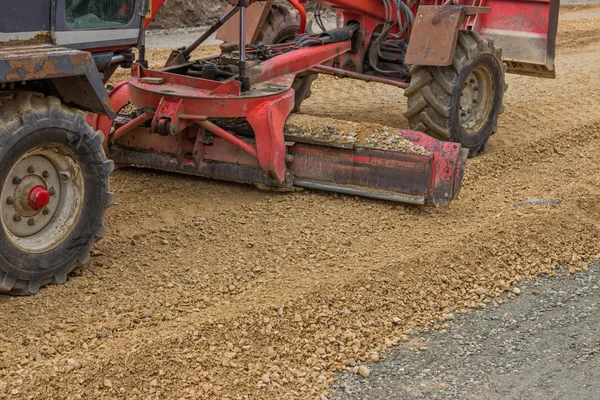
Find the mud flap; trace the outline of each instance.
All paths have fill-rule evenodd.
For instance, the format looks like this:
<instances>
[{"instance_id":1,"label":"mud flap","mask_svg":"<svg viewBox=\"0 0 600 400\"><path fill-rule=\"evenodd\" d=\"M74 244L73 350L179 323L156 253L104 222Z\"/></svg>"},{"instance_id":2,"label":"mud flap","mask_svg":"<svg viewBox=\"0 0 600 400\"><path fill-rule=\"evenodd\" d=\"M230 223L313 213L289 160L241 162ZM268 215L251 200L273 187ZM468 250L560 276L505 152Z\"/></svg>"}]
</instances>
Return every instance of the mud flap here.
<instances>
[{"instance_id":1,"label":"mud flap","mask_svg":"<svg viewBox=\"0 0 600 400\"><path fill-rule=\"evenodd\" d=\"M459 29L463 26L467 18L474 15L492 12L489 7L474 7L459 5L424 6L419 6L405 59L406 64L433 66L447 66L452 64L457 43Z\"/></svg>"}]
</instances>

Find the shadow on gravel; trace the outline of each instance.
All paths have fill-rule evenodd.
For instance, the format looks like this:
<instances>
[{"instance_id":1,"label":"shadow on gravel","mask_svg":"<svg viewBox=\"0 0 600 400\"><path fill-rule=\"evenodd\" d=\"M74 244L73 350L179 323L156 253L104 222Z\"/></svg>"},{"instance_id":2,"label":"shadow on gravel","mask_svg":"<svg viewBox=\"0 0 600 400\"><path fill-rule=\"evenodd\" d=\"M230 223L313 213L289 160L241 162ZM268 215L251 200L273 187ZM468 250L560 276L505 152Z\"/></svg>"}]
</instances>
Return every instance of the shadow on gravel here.
<instances>
[{"instance_id":1,"label":"shadow on gravel","mask_svg":"<svg viewBox=\"0 0 600 400\"><path fill-rule=\"evenodd\" d=\"M364 364L372 371L367 379L357 374L346 373L341 375L329 399L405 400L410 399L544 399L577 400L600 399L600 263L592 263L588 271L569 277L566 272L558 272L558 278L539 278L526 285L518 285L521 293L516 300L509 301L499 307L457 316L447 331L413 335L411 339L422 340L424 344L415 350L398 348L389 353L386 360L373 364Z\"/></svg>"}]
</instances>

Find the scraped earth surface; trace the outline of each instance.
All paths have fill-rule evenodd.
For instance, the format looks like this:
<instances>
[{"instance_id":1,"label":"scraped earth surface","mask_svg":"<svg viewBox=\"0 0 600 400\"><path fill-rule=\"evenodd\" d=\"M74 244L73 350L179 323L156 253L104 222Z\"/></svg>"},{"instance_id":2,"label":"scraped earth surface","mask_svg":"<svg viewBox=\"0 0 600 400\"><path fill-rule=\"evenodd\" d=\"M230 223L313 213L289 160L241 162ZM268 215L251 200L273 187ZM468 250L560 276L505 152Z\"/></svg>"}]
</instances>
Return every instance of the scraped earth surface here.
<instances>
[{"instance_id":1,"label":"scraped earth surface","mask_svg":"<svg viewBox=\"0 0 600 400\"><path fill-rule=\"evenodd\" d=\"M600 43L599 7L563 9L558 40L556 81L509 75L505 111L487 152L469 162L461 197L446 209L421 208L307 191L277 194L252 187L144 170L118 169L111 180L116 202L105 219L109 235L95 246L91 264L76 271L66 285L46 288L34 297L0 297L0 397L10 399L120 398L327 399L338 373L391 349L411 347L413 332L444 329L450 314L457 316L478 308L491 308L505 301L501 295L516 285L566 265L573 274L600 258L599 236L600 136ZM406 128L402 90L376 84L320 77L303 109L304 114ZM561 205L516 207L512 204L532 197L560 199Z\"/></svg>"},{"instance_id":2,"label":"scraped earth surface","mask_svg":"<svg viewBox=\"0 0 600 400\"><path fill-rule=\"evenodd\" d=\"M334 385L336 390L332 395L333 399L405 400L412 399L439 399L506 400L529 399L535 400L558 399L564 400L597 399L600 382L600 339L600 314L597 309L600 299L599 263L593 263L587 271L571 277L567 271L558 271L559 277L536 279L529 283L516 286L510 293L518 298L499 308L491 308L467 315L449 316L449 329L414 337L410 345L403 346L391 352L383 362L365 364L370 372L368 378L348 373ZM383 359L384 355L372 354L373 358Z\"/></svg>"}]
</instances>

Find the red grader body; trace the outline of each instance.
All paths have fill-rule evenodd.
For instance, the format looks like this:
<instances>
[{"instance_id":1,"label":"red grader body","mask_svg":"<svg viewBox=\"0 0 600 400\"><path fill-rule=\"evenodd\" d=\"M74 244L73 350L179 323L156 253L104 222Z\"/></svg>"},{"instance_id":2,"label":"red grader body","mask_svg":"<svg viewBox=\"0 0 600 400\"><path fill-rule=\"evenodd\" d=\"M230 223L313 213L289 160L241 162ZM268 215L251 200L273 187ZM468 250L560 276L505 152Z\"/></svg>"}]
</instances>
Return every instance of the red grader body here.
<instances>
[{"instance_id":1,"label":"red grader body","mask_svg":"<svg viewBox=\"0 0 600 400\"><path fill-rule=\"evenodd\" d=\"M41 285L64 282L72 269L87 262L91 245L104 234L103 216L113 199L107 184L112 165L105 153L118 164L151 168L279 188L301 187L424 205L445 206L456 197L461 187L467 156L484 150L501 114L505 71L547 77L554 77L554 46L558 16L558 0L479 0L442 3L394 0L322 0L317 7L315 20L324 32L316 34L306 33L306 14L300 0L289 0L295 11L269 1L230 0L231 7L221 19L191 45L174 50L162 69L149 69L145 57L144 29L165 0L43 0L49 19L36 18L44 28L17 23L27 12L27 1L15 2L14 14L0 19L0 87L0 169L2 220L0 235L0 292L35 294ZM409 101L405 114L413 130L395 130L384 144L370 145L346 138L330 141L286 129L286 120L310 94L310 85L318 73L388 84L392 90L404 88ZM234 38L234 43L223 43L220 55L192 61L192 51L221 28L220 35ZM106 91L102 86L118 66L131 67L131 77ZM338 11L337 28L326 30L319 15L323 4ZM139 48L139 59L133 63L131 47ZM72 108L88 111L87 119Z\"/></svg>"}]
</instances>

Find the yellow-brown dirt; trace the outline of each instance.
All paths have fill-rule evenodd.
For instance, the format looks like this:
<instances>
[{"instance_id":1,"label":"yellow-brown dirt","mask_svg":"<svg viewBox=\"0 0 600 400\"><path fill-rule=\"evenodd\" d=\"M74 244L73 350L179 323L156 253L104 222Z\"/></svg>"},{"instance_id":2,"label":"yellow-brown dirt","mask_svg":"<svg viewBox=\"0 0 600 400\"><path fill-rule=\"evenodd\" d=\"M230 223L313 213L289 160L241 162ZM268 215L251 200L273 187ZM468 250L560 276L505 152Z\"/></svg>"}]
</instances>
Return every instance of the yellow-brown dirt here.
<instances>
[{"instance_id":1,"label":"yellow-brown dirt","mask_svg":"<svg viewBox=\"0 0 600 400\"><path fill-rule=\"evenodd\" d=\"M92 264L78 270L66 285L44 289L33 298L0 297L0 397L26 399L239 399L317 399L327 394L336 372L352 361L364 360L372 351L383 352L394 345L406 345L406 337L413 329L445 329L444 321L471 308L498 305L497 295L518 281L568 265L573 273L600 257L599 239L600 135L600 43L578 39L578 33L600 37L600 18L561 20L556 81L509 75L505 113L485 155L469 161L461 197L446 209L419 208L314 192L274 193L245 186L144 170L124 169L115 172L111 183L117 199L107 218L108 237L95 246ZM402 90L376 84L321 77L304 109L306 114L406 128ZM545 197L563 200L559 207L513 207L512 203L533 197Z\"/></svg>"}]
</instances>

